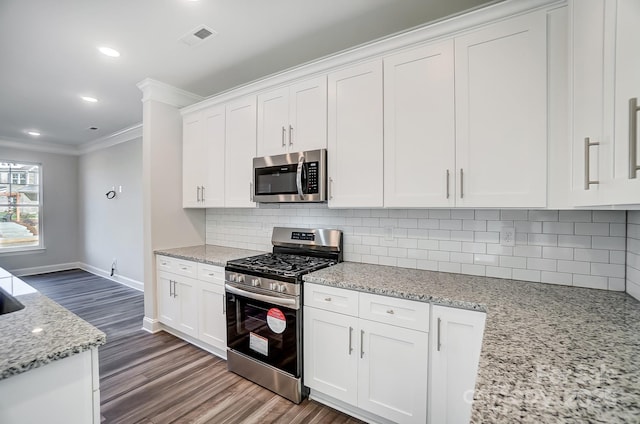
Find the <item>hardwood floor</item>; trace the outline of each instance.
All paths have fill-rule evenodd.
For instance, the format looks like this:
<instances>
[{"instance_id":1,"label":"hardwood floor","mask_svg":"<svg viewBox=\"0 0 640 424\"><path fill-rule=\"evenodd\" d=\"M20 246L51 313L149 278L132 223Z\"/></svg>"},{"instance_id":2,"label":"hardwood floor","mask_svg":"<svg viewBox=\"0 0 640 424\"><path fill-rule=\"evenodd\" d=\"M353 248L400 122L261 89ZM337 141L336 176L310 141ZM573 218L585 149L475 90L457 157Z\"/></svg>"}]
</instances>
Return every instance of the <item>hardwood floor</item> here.
<instances>
[{"instance_id":1,"label":"hardwood floor","mask_svg":"<svg viewBox=\"0 0 640 424\"><path fill-rule=\"evenodd\" d=\"M105 332L108 343L99 349L102 423L145 424L178 423L210 423L221 424L242 423L257 424L270 423L349 424L362 422L313 401L306 400L296 405L249 381L227 371L226 362L165 332L150 334L141 330L143 315L143 296L140 292L80 270L73 270L21 278L42 293Z\"/></svg>"}]
</instances>

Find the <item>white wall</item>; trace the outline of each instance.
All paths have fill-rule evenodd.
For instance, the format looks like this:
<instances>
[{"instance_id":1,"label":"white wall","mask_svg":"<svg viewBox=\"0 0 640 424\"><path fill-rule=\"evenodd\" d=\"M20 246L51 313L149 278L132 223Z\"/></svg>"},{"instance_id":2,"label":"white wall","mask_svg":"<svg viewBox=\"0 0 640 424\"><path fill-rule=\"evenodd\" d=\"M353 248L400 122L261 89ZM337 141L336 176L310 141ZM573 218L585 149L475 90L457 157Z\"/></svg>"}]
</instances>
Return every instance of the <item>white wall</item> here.
<instances>
[{"instance_id":1,"label":"white wall","mask_svg":"<svg viewBox=\"0 0 640 424\"><path fill-rule=\"evenodd\" d=\"M344 233L344 259L349 261L541 282L621 291L625 290L626 211L494 210L454 210L446 209L416 210L362 209L332 210L323 205L263 205L257 209L207 209L207 244L271 251L270 239L273 226L327 227L341 229ZM516 227L516 247L507 247L499 245L499 231L503 226ZM387 229L391 229L392 237L386 237Z\"/></svg>"},{"instance_id":2,"label":"white wall","mask_svg":"<svg viewBox=\"0 0 640 424\"><path fill-rule=\"evenodd\" d=\"M79 213L80 239L79 243L80 259L84 268L94 273L105 276L109 275L113 258L117 259L117 264L114 279L142 290L143 274L142 186L142 138L133 140L83 155L79 159L78 169L79 183ZM122 193L118 192L115 198L110 200L104 195L114 186L117 192L121 185Z\"/></svg>"},{"instance_id":3,"label":"white wall","mask_svg":"<svg viewBox=\"0 0 640 424\"><path fill-rule=\"evenodd\" d=\"M626 292L640 301L640 211L629 211L627 217L627 254L626 281L627 285Z\"/></svg>"},{"instance_id":4,"label":"white wall","mask_svg":"<svg viewBox=\"0 0 640 424\"><path fill-rule=\"evenodd\" d=\"M65 268L64 264L75 263L78 259L78 158L73 156L0 147L0 158L15 161L37 162L42 164L42 198L43 202L42 221L45 250L25 253L0 254L0 267L19 274L28 273L46 272Z\"/></svg>"}]
</instances>

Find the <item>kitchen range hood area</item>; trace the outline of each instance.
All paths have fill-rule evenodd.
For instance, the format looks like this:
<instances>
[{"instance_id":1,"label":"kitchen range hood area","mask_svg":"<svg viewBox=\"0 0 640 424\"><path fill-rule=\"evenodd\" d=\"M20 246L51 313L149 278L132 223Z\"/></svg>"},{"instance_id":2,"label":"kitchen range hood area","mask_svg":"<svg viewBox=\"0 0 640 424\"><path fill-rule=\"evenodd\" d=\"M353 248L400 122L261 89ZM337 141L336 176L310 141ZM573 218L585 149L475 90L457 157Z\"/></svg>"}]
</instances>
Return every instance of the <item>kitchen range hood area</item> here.
<instances>
[{"instance_id":1,"label":"kitchen range hood area","mask_svg":"<svg viewBox=\"0 0 640 424\"><path fill-rule=\"evenodd\" d=\"M64 153L26 153L12 145L5 153L43 168L43 213L54 222L54 176L74 174L75 209L69 218L84 228L67 233L79 258L38 265L29 263L58 249L50 242L31 253L0 253L0 337L11 342L0 345L0 423L52 422L79 424L105 422L346 422L428 424L483 422L637 422L640 415L640 205L638 105L640 93L640 37L633 30L640 21L640 7L635 0L503 0L368 42L204 97L150 77L137 83L142 99L142 124L104 139L72 160ZM57 228L43 221L43 240L54 240Z\"/></svg>"}]
</instances>

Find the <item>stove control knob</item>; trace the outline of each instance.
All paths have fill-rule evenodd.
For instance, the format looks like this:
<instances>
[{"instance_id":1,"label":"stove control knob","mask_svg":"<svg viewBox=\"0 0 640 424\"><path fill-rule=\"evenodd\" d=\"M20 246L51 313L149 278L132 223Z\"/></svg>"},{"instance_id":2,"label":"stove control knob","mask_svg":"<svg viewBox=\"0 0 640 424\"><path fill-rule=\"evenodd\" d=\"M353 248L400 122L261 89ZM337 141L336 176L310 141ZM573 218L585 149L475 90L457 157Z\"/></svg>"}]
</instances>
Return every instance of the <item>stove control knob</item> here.
<instances>
[{"instance_id":1,"label":"stove control knob","mask_svg":"<svg viewBox=\"0 0 640 424\"><path fill-rule=\"evenodd\" d=\"M283 284L279 284L281 285L278 285L277 291L281 293L284 293L286 290L286 286Z\"/></svg>"},{"instance_id":2,"label":"stove control knob","mask_svg":"<svg viewBox=\"0 0 640 424\"><path fill-rule=\"evenodd\" d=\"M233 282L237 282L237 274L230 274L229 277L230 281Z\"/></svg>"},{"instance_id":3,"label":"stove control knob","mask_svg":"<svg viewBox=\"0 0 640 424\"><path fill-rule=\"evenodd\" d=\"M269 283L269 289L273 291L276 291L277 289L277 284L273 283Z\"/></svg>"},{"instance_id":4,"label":"stove control knob","mask_svg":"<svg viewBox=\"0 0 640 424\"><path fill-rule=\"evenodd\" d=\"M245 281L245 276L243 275L239 275L237 278L237 282L240 283L244 283Z\"/></svg>"},{"instance_id":5,"label":"stove control knob","mask_svg":"<svg viewBox=\"0 0 640 424\"><path fill-rule=\"evenodd\" d=\"M256 278L251 280L251 285L254 287L260 287L261 283L259 278Z\"/></svg>"}]
</instances>

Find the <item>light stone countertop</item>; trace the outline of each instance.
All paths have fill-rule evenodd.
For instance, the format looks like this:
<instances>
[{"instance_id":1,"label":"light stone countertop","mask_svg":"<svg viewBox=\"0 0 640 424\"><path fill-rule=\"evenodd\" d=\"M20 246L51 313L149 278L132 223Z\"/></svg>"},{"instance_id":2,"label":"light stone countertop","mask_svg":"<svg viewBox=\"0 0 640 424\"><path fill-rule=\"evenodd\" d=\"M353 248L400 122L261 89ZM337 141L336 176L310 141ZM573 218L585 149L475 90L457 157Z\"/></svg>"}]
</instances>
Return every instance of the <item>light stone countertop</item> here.
<instances>
[{"instance_id":1,"label":"light stone countertop","mask_svg":"<svg viewBox=\"0 0 640 424\"><path fill-rule=\"evenodd\" d=\"M624 293L465 275L346 262L305 275L304 281L367 292L487 312L472 414L472 423L563 423L567 422L640 423L640 302Z\"/></svg>"},{"instance_id":2,"label":"light stone countertop","mask_svg":"<svg viewBox=\"0 0 640 424\"><path fill-rule=\"evenodd\" d=\"M107 338L103 332L38 292L16 277L3 275L0 281L0 286L25 306L22 310L0 315L0 380L7 378L90 349L105 344Z\"/></svg>"},{"instance_id":3,"label":"light stone countertop","mask_svg":"<svg viewBox=\"0 0 640 424\"><path fill-rule=\"evenodd\" d=\"M261 254L266 252L211 245L200 245L178 248L155 250L155 254L161 255L213 265L225 267L228 261Z\"/></svg>"}]
</instances>

